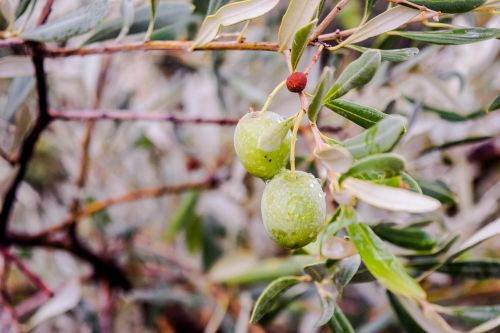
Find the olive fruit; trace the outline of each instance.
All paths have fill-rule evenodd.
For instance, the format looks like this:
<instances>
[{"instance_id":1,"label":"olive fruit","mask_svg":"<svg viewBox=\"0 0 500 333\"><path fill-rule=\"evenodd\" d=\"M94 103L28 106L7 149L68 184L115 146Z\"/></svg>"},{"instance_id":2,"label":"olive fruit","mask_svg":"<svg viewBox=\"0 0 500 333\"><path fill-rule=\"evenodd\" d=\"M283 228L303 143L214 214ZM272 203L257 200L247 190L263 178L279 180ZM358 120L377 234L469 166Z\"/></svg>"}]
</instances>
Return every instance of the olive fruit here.
<instances>
[{"instance_id":1,"label":"olive fruit","mask_svg":"<svg viewBox=\"0 0 500 333\"><path fill-rule=\"evenodd\" d=\"M280 144L272 151L266 151L258 147L259 139L265 130L283 121L282 117L275 113L267 111L263 113L257 112L252 112L247 114L241 118L236 127L234 135L234 144L236 152L240 161L248 172L257 177L267 180L271 178L279 172L286 165L290 150L290 132L285 136Z\"/></svg>"},{"instance_id":2,"label":"olive fruit","mask_svg":"<svg viewBox=\"0 0 500 333\"><path fill-rule=\"evenodd\" d=\"M267 183L263 195L261 205L261 209L264 225L269 236L276 242L283 247L288 248L300 248L315 240L325 223L326 210L325 195L318 180L312 174L300 171L296 171L294 176L289 170L284 170Z\"/></svg>"}]
</instances>

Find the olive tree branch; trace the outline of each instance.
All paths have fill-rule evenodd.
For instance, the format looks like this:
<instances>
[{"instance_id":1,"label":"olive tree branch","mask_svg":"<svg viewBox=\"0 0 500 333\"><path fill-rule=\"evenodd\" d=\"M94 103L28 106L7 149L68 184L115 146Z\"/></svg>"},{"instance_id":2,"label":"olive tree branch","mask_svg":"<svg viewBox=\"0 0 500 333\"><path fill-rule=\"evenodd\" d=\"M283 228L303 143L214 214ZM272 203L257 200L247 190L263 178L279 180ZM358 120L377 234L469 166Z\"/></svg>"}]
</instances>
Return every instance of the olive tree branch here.
<instances>
[{"instance_id":1,"label":"olive tree branch","mask_svg":"<svg viewBox=\"0 0 500 333\"><path fill-rule=\"evenodd\" d=\"M310 41L313 41L317 39L320 35L330 24L337 16L343 8L347 5L350 0L340 0L337 4L330 12L315 29L311 35L310 37Z\"/></svg>"}]
</instances>

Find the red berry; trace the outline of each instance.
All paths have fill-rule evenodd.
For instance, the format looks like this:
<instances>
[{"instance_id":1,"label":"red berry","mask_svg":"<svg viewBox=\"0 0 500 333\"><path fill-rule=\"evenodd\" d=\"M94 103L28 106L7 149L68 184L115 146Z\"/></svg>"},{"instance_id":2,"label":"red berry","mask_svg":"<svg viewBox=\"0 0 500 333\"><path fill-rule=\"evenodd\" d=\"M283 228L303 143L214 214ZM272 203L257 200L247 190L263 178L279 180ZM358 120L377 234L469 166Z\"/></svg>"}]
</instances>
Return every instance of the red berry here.
<instances>
[{"instance_id":1,"label":"red berry","mask_svg":"<svg viewBox=\"0 0 500 333\"><path fill-rule=\"evenodd\" d=\"M298 93L302 92L305 88L307 84L307 77L304 73L300 72L293 72L287 79L286 83L287 87L290 92Z\"/></svg>"}]
</instances>

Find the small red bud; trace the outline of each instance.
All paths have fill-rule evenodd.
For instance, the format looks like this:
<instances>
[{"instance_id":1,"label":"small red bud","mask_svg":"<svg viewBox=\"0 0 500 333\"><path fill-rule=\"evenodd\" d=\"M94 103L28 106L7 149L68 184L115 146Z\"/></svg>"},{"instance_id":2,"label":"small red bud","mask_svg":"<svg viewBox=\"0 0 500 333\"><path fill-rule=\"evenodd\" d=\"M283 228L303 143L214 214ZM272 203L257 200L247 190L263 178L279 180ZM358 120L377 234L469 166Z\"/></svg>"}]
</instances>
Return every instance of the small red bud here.
<instances>
[{"instance_id":1,"label":"small red bud","mask_svg":"<svg viewBox=\"0 0 500 333\"><path fill-rule=\"evenodd\" d=\"M300 72L293 72L287 79L286 83L287 87L290 92L298 93L302 92L305 88L307 84L307 77L304 73Z\"/></svg>"}]
</instances>

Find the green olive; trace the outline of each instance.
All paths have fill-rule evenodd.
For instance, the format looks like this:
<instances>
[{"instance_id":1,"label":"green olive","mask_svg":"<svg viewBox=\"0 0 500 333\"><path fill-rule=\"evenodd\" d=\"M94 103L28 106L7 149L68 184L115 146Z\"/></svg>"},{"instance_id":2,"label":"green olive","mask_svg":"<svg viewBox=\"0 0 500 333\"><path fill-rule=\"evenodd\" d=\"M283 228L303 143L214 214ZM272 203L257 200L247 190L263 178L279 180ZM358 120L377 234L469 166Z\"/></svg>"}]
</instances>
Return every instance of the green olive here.
<instances>
[{"instance_id":1,"label":"green olive","mask_svg":"<svg viewBox=\"0 0 500 333\"><path fill-rule=\"evenodd\" d=\"M294 177L289 170L284 170L267 183L262 197L261 208L264 225L269 236L276 242L283 247L288 248L300 248L315 240L320 231L324 227L326 211L325 195L318 180L312 174L300 171L296 171Z\"/></svg>"},{"instance_id":2,"label":"green olive","mask_svg":"<svg viewBox=\"0 0 500 333\"><path fill-rule=\"evenodd\" d=\"M271 178L279 172L286 165L290 150L290 134L287 135L274 151L266 151L258 148L259 139L263 132L270 127L283 121L283 118L279 115L270 111L262 113L252 112L247 114L241 118L236 127L234 137L234 144L236 152L240 161L248 172L257 177L267 180Z\"/></svg>"}]
</instances>

